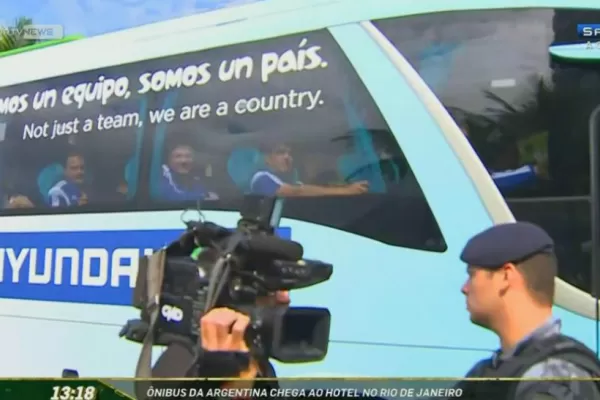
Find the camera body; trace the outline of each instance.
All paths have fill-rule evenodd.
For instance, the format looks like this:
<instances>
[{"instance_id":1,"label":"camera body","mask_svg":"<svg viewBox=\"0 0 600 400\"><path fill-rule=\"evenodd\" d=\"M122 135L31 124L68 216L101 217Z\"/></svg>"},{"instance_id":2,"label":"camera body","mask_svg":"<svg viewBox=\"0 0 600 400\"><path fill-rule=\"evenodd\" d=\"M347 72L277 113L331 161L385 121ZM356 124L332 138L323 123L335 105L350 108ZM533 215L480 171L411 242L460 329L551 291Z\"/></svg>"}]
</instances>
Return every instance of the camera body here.
<instances>
[{"instance_id":1,"label":"camera body","mask_svg":"<svg viewBox=\"0 0 600 400\"><path fill-rule=\"evenodd\" d=\"M162 265L150 264L148 256L141 259L134 294L133 305L141 310L142 321L149 321L147 290L147 276L151 268L161 268L162 281L158 303L158 316L152 327L156 344L162 344L164 337L184 337L197 344L200 330L199 322L203 314L215 307L228 307L249 315L251 322L246 334L246 341L253 353L287 363L321 361L327 355L331 315L327 308L291 307L266 301L274 292L308 287L328 280L333 272L333 266L324 262L302 259L303 249L299 243L277 237L275 230L279 223L283 206L283 199L247 195L237 228L230 230L209 222L186 222L187 229L179 239L159 251L165 251ZM140 342L144 335L125 334L128 339Z\"/></svg>"}]
</instances>

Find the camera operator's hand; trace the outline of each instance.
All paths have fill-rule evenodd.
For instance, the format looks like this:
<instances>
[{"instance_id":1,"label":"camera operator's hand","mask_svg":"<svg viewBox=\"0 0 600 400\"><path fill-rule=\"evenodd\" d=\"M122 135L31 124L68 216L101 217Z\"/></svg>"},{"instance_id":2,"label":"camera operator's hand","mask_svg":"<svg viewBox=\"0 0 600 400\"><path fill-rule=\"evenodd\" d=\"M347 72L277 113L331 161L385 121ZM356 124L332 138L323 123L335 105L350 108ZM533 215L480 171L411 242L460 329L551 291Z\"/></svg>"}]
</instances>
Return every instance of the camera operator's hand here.
<instances>
[{"instance_id":1,"label":"camera operator's hand","mask_svg":"<svg viewBox=\"0 0 600 400\"><path fill-rule=\"evenodd\" d=\"M250 323L250 318L243 314L227 308L217 308L210 311L201 318L200 323L200 332L202 348L206 351L211 352L235 352L248 353L249 349L245 341L244 335L247 328ZM259 371L256 362L251 361L247 369L240 374L238 378L247 379L253 379L258 375Z\"/></svg>"}]
</instances>

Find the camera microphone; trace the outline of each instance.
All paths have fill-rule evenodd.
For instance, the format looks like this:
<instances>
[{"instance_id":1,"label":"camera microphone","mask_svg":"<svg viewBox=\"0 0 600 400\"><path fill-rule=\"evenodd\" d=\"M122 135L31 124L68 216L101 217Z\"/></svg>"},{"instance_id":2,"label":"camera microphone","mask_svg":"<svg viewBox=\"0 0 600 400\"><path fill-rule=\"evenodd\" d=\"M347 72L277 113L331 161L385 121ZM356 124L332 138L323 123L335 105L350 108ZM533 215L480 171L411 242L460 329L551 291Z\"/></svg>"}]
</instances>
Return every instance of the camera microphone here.
<instances>
[{"instance_id":1,"label":"camera microphone","mask_svg":"<svg viewBox=\"0 0 600 400\"><path fill-rule=\"evenodd\" d=\"M230 230L211 222L197 222L195 221L186 223L187 229L188 227L186 234L182 237L190 236L193 238L197 246L206 247L213 245L214 243L225 239L231 235L231 231Z\"/></svg>"},{"instance_id":2,"label":"camera microphone","mask_svg":"<svg viewBox=\"0 0 600 400\"><path fill-rule=\"evenodd\" d=\"M253 256L264 258L291 261L295 261L303 258L303 248L299 243L273 236L267 235L252 235L247 239L242 241L240 245L243 249ZM209 247L231 236L231 230L222 227L216 224L209 222L188 222L186 224L188 229L181 237L178 244L183 248L191 252L193 248L197 246L204 247Z\"/></svg>"}]
</instances>

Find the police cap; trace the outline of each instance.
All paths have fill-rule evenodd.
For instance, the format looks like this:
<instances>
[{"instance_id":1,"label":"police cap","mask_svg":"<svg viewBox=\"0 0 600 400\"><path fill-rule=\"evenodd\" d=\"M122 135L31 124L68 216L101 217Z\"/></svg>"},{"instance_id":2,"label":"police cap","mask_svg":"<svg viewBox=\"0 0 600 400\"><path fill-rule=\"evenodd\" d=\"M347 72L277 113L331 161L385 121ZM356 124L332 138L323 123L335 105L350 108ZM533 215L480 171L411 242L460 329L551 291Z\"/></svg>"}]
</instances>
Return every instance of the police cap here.
<instances>
[{"instance_id":1,"label":"police cap","mask_svg":"<svg viewBox=\"0 0 600 400\"><path fill-rule=\"evenodd\" d=\"M520 262L538 253L553 253L554 243L550 236L540 226L527 222L515 222L496 225L472 237L467 243L460 256L461 260L469 265L486 268L497 268L509 262Z\"/></svg>"}]
</instances>

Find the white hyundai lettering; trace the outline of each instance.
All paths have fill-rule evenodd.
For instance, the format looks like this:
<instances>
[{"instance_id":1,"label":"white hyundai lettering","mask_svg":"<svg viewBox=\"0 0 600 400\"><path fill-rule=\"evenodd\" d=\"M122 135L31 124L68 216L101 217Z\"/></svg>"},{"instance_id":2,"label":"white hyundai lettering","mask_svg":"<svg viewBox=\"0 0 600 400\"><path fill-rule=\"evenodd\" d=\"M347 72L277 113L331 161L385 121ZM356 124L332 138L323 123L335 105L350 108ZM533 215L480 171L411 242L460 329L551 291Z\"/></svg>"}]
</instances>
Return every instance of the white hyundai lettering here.
<instances>
[{"instance_id":1,"label":"white hyundai lettering","mask_svg":"<svg viewBox=\"0 0 600 400\"><path fill-rule=\"evenodd\" d=\"M13 282L18 281L18 276L19 278L20 271L24 264L28 253L27 249L24 249L19 252L18 256L15 256L15 252L11 249L9 249L8 254L9 263L11 264L13 272L12 275Z\"/></svg>"},{"instance_id":2,"label":"white hyundai lettering","mask_svg":"<svg viewBox=\"0 0 600 400\"><path fill-rule=\"evenodd\" d=\"M123 276L129 277L129 284L130 288L134 288L137 277L138 263L140 256L140 250L136 248L124 248L120 249L116 249L112 254L111 271L111 287L119 287L120 278ZM144 256L152 255L154 251L153 249L145 249L143 253Z\"/></svg>"},{"instance_id":3,"label":"white hyundai lettering","mask_svg":"<svg viewBox=\"0 0 600 400\"><path fill-rule=\"evenodd\" d=\"M2 249L1 253L2 259L0 266L0 282L4 281L4 273L5 259L8 258L8 264L12 271L12 282L15 283L19 282L19 274L21 269L28 254L29 249L22 249L17 256L13 249Z\"/></svg>"},{"instance_id":4,"label":"white hyundai lettering","mask_svg":"<svg viewBox=\"0 0 600 400\"><path fill-rule=\"evenodd\" d=\"M177 307L168 305L164 305L161 309L161 313L164 318L168 321L173 321L178 322L182 321L183 317L183 313L181 309Z\"/></svg>"},{"instance_id":5,"label":"white hyundai lettering","mask_svg":"<svg viewBox=\"0 0 600 400\"><path fill-rule=\"evenodd\" d=\"M109 285L113 287L128 286L133 289L137 278L138 262L141 255L151 255L154 249L122 248L111 251L101 248L64 248L50 249L26 248L16 251L11 248L0 248L0 282L25 283L33 284L78 285L89 287L101 287ZM126 283L121 281L122 276L128 278ZM8 277L9 270L12 276Z\"/></svg>"},{"instance_id":6,"label":"white hyundai lettering","mask_svg":"<svg viewBox=\"0 0 600 400\"><path fill-rule=\"evenodd\" d=\"M107 250L99 248L95 249L85 249L84 252L83 262L82 285L87 286L104 286L108 280L108 266L109 254ZM92 260L98 260L99 264L99 271L97 276L92 276Z\"/></svg>"},{"instance_id":7,"label":"white hyundai lettering","mask_svg":"<svg viewBox=\"0 0 600 400\"><path fill-rule=\"evenodd\" d=\"M50 283L51 279L52 271L52 249L45 249L45 256L43 264L43 270L40 275L37 270L37 257L38 253L37 249L33 249L30 251L29 264L29 283L36 284L46 284Z\"/></svg>"},{"instance_id":8,"label":"white hyundai lettering","mask_svg":"<svg viewBox=\"0 0 600 400\"><path fill-rule=\"evenodd\" d=\"M79 275L79 251L74 248L64 248L62 249L57 249L55 252L55 267L54 284L58 285L62 284L63 274L63 268L65 264L70 267L70 285L78 285Z\"/></svg>"}]
</instances>

